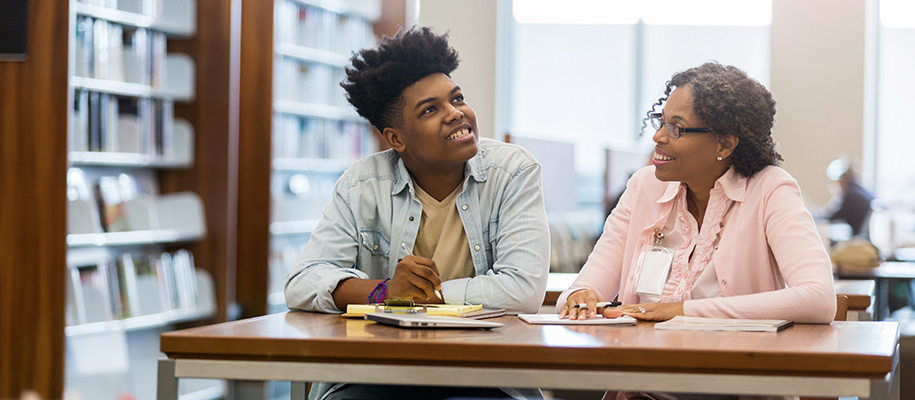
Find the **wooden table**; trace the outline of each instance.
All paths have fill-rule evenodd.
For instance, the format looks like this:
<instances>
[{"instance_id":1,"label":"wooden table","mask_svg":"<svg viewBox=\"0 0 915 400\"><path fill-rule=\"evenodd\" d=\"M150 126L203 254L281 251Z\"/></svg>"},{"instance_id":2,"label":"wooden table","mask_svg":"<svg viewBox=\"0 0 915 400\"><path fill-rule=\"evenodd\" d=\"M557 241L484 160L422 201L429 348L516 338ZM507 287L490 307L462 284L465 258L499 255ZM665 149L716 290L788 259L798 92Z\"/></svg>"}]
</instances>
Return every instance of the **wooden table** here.
<instances>
[{"instance_id":1,"label":"wooden table","mask_svg":"<svg viewBox=\"0 0 915 400\"><path fill-rule=\"evenodd\" d=\"M879 267L873 268L836 268L835 273L836 277L841 279L856 280L872 280L876 282L874 312L874 320L882 320L889 317L889 303L890 285L894 282L901 282L910 283L915 277L915 262L884 262Z\"/></svg>"},{"instance_id":2,"label":"wooden table","mask_svg":"<svg viewBox=\"0 0 915 400\"><path fill-rule=\"evenodd\" d=\"M898 399L897 360L898 323L892 322L835 322L831 325L797 325L779 333L655 331L652 323L640 323L636 326L556 326L528 325L513 315L494 319L506 326L493 330L454 330L402 329L334 315L299 312L289 312L221 324L166 333L161 336L161 350L169 357L160 361L158 399L176 399L178 378L211 378L236 380L343 381L358 383L423 384L444 384L461 386L596 390L630 390L837 397L844 396L878 399ZM304 384L293 384L294 399L304 396Z\"/></svg>"}]
</instances>

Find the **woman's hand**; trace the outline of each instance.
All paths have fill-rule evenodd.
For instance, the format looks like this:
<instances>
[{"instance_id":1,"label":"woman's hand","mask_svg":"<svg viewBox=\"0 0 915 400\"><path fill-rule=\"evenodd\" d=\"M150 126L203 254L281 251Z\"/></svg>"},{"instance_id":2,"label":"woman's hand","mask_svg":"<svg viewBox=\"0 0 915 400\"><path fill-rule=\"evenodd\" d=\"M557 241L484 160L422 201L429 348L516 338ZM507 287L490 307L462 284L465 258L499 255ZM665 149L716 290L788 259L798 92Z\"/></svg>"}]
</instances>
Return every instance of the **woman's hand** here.
<instances>
[{"instance_id":1,"label":"woman's hand","mask_svg":"<svg viewBox=\"0 0 915 400\"><path fill-rule=\"evenodd\" d=\"M628 315L640 320L651 321L665 321L679 315L684 315L683 304L681 301L680 303L644 303L626 305L616 308L624 313L624 315Z\"/></svg>"},{"instance_id":2,"label":"woman's hand","mask_svg":"<svg viewBox=\"0 0 915 400\"><path fill-rule=\"evenodd\" d=\"M580 319L582 320L596 317L597 307L596 305L599 300L597 293L591 289L582 289L572 293L568 298L559 315L561 319L567 318L573 320ZM587 304L587 308L579 308L573 307L578 304Z\"/></svg>"},{"instance_id":3,"label":"woman's hand","mask_svg":"<svg viewBox=\"0 0 915 400\"><path fill-rule=\"evenodd\" d=\"M441 279L435 263L432 259L416 256L408 255L398 262L393 276L388 284L388 297L397 297L433 303L442 303L443 299L439 298L435 291L441 289Z\"/></svg>"}]
</instances>

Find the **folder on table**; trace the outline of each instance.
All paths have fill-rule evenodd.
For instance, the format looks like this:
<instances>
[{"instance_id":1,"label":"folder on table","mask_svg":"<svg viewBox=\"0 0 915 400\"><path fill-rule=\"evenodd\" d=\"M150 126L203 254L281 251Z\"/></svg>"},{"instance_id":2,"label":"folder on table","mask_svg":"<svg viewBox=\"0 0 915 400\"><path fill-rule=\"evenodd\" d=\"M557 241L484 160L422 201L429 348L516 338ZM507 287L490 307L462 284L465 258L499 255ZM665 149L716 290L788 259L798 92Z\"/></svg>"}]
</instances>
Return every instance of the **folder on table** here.
<instances>
[{"instance_id":1,"label":"folder on table","mask_svg":"<svg viewBox=\"0 0 915 400\"><path fill-rule=\"evenodd\" d=\"M473 313L483 310L482 305L441 304L422 304L410 306L387 306L383 304L349 304L343 317L355 317L362 318L365 314L378 312L399 313L407 314L412 313L425 313L426 315L447 316L467 316Z\"/></svg>"}]
</instances>

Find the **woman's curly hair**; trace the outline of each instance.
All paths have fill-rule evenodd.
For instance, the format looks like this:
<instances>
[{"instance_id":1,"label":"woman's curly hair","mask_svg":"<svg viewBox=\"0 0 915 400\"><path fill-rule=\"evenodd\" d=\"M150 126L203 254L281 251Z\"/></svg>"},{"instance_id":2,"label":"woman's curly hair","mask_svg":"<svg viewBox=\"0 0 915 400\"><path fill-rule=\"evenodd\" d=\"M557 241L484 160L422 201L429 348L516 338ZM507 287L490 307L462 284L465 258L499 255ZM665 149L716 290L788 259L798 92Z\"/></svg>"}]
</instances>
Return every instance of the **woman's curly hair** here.
<instances>
[{"instance_id":1,"label":"woman's curly hair","mask_svg":"<svg viewBox=\"0 0 915 400\"><path fill-rule=\"evenodd\" d=\"M393 37L384 37L376 48L362 50L352 56L350 67L345 68L346 78L340 85L346 92L347 99L355 108L358 114L364 117L381 132L387 127L399 125L402 121L403 91L412 84L432 74L441 73L448 75L457 68L459 62L458 53L448 44L448 34L437 35L428 27L414 27L406 31L402 29Z\"/></svg>"},{"instance_id":2,"label":"woman's curly hair","mask_svg":"<svg viewBox=\"0 0 915 400\"><path fill-rule=\"evenodd\" d=\"M732 154L731 159L736 172L746 177L750 177L768 165L778 165L783 160L771 135L776 109L776 103L770 91L737 67L711 62L674 74L667 83L663 96L656 101L648 115L655 113L655 109L666 102L670 94L675 88L688 85L692 94L693 110L716 136L720 138L730 134L739 138L739 143Z\"/></svg>"}]
</instances>

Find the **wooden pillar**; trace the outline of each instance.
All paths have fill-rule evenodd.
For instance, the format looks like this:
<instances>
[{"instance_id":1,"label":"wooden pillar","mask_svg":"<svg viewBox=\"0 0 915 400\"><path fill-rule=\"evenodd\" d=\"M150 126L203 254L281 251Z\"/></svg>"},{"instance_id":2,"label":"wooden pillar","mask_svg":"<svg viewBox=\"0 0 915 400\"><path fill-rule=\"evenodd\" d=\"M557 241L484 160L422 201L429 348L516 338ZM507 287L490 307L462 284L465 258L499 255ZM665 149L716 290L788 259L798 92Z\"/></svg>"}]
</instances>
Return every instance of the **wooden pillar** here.
<instances>
[{"instance_id":1,"label":"wooden pillar","mask_svg":"<svg viewBox=\"0 0 915 400\"><path fill-rule=\"evenodd\" d=\"M27 60L23 62L0 62L0 398L16 398L25 390L33 390L45 398L62 398L64 382L64 338L66 291L66 190L68 90L68 2L33 0L28 2L27 39Z\"/></svg>"}]
</instances>

